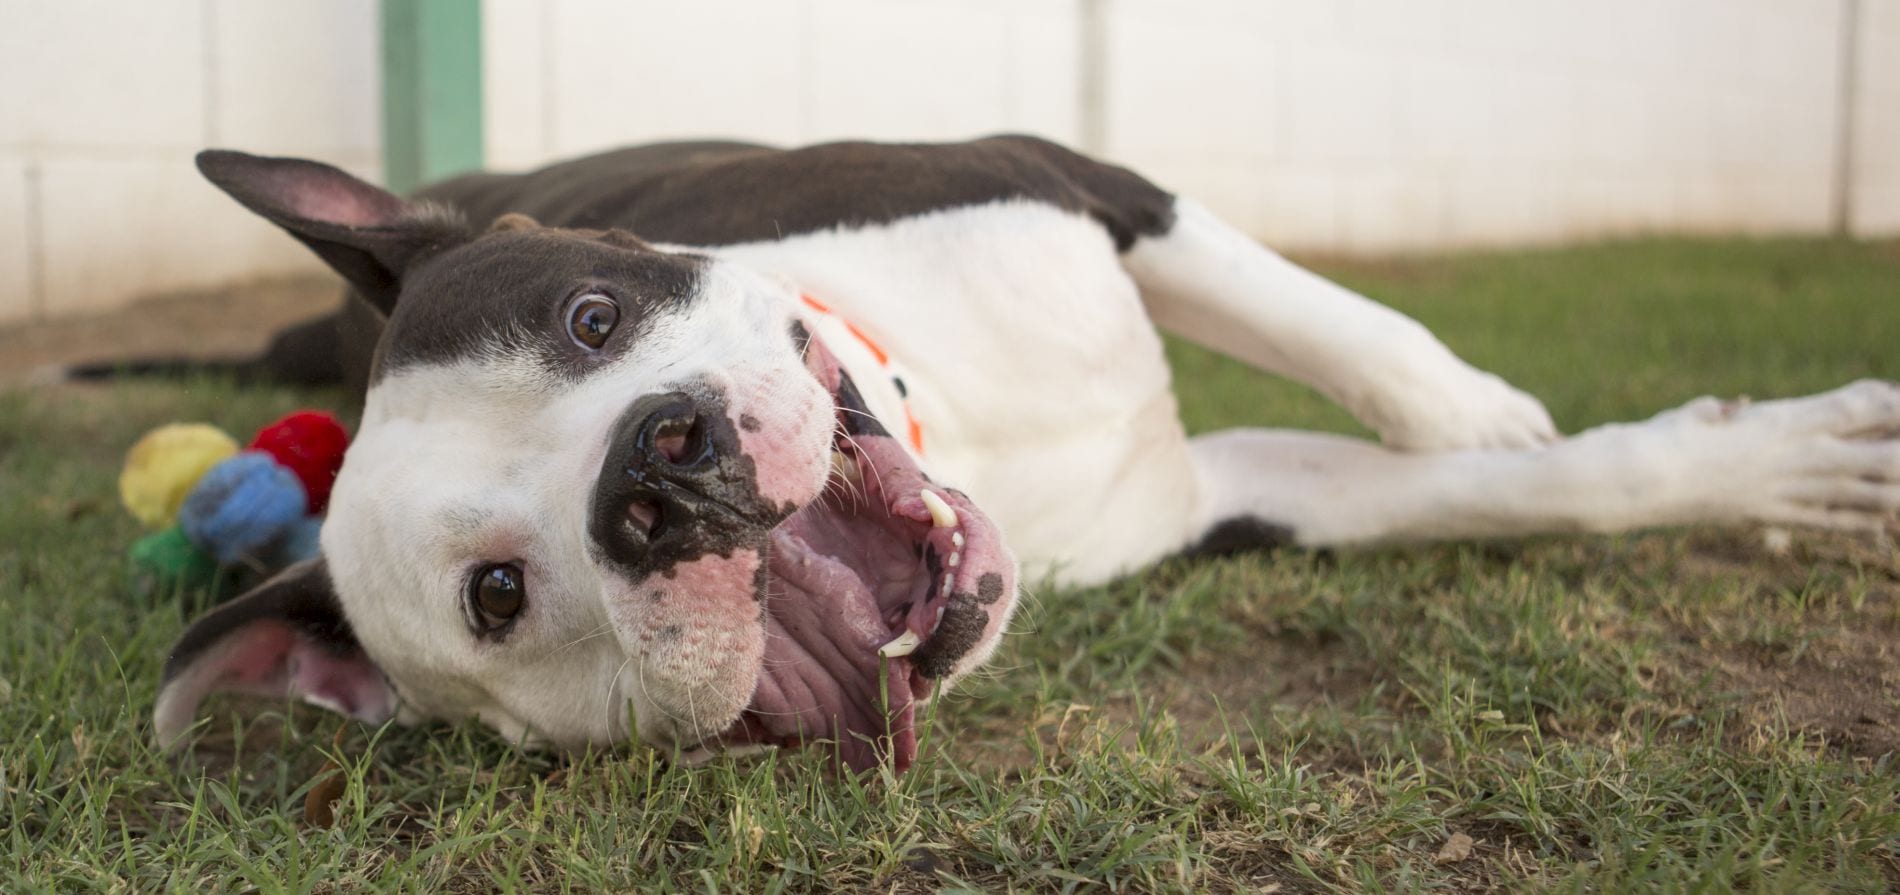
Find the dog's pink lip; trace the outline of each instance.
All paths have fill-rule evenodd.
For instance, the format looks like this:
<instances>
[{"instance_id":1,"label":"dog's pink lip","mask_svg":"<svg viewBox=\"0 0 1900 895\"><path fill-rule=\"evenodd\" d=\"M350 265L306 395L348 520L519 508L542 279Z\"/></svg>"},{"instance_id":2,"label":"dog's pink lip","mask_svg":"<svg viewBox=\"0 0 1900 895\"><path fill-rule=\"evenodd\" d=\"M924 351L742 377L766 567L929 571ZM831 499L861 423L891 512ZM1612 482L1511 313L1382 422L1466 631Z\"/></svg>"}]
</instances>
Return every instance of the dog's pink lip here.
<instances>
[{"instance_id":1,"label":"dog's pink lip","mask_svg":"<svg viewBox=\"0 0 1900 895\"><path fill-rule=\"evenodd\" d=\"M946 645L937 636L954 595L968 599L979 590L979 576L1002 576L1013 590L1014 567L993 525L965 495L930 483L900 442L884 433L845 434L842 409L833 448L837 458L823 493L771 531L765 611L766 655L750 706L719 739L722 745L757 744L791 747L829 740L841 764L861 771L887 764L900 774L914 762L917 750L916 709L934 687L930 674L941 674L976 646L966 629L960 642ZM807 357L815 376L836 395L846 377L816 341ZM908 632L915 639L908 650L886 647ZM995 637L997 626L984 626L980 643ZM940 505L935 515L922 492L929 490ZM945 505L955 520L941 519Z\"/></svg>"},{"instance_id":2,"label":"dog's pink lip","mask_svg":"<svg viewBox=\"0 0 1900 895\"><path fill-rule=\"evenodd\" d=\"M901 774L916 756L915 708L932 686L909 655L884 657L878 651L908 631L916 637L915 649L923 650L934 636L955 586L953 577L930 572L949 555L953 539L966 540L965 526L936 527L920 499L890 499L875 480L879 476L912 481L888 452L902 449L886 437L867 445L841 439L836 448L863 476L873 478L851 493L846 479L835 474L828 492L771 533L766 615L768 654L751 706L723 739L729 742L793 747L820 740L834 743L841 763L861 771L885 762ZM917 551L909 576L877 574L890 566L893 543ZM889 539L854 555L845 532L861 533L873 527ZM850 514L850 524L835 521Z\"/></svg>"}]
</instances>

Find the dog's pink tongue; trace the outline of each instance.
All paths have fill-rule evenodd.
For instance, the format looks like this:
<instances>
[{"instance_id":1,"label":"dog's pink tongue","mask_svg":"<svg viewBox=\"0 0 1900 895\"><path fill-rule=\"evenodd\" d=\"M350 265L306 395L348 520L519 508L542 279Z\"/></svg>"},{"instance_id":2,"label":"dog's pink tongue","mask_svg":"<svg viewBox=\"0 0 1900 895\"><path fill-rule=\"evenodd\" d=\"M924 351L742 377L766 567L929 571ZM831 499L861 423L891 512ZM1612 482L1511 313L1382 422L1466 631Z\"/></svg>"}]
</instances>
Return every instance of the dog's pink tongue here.
<instances>
[{"instance_id":1,"label":"dog's pink tongue","mask_svg":"<svg viewBox=\"0 0 1900 895\"><path fill-rule=\"evenodd\" d=\"M775 530L771 547L773 586L768 596L766 645L761 679L748 714L770 741L788 745L821 740L835 741L840 761L856 770L872 769L887 761L900 773L908 768L916 756L915 717L911 662L905 658L880 659L877 650L893 636L880 617L875 598L856 573L842 562L813 550L795 535L796 525Z\"/></svg>"}]
</instances>

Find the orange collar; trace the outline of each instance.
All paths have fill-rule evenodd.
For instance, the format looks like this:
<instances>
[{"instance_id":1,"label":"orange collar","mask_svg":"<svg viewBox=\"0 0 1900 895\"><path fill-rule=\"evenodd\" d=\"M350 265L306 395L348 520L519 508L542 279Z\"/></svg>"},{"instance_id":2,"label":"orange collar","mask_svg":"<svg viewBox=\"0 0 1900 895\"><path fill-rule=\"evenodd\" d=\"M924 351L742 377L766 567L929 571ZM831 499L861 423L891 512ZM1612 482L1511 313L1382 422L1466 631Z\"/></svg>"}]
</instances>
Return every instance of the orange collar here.
<instances>
[{"instance_id":1,"label":"orange collar","mask_svg":"<svg viewBox=\"0 0 1900 895\"><path fill-rule=\"evenodd\" d=\"M884 373L891 378L900 397L900 402L906 421L907 434L911 446L920 458L924 453L922 428L908 400L907 387L892 368L889 355L879 344L850 321L809 295L801 293L801 299L806 306L817 313L836 319L845 329L852 336L866 348Z\"/></svg>"}]
</instances>

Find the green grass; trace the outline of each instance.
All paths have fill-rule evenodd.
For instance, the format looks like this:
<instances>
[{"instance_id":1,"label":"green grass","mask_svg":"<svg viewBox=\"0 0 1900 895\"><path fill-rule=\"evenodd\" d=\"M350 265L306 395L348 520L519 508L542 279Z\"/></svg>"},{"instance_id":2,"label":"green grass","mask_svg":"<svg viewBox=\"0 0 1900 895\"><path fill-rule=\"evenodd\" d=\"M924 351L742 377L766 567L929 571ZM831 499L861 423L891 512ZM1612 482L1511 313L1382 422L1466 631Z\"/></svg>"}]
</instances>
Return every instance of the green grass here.
<instances>
[{"instance_id":1,"label":"green grass","mask_svg":"<svg viewBox=\"0 0 1900 895\"><path fill-rule=\"evenodd\" d=\"M0 891L390 891L1231 890L1886 891L1900 884L1900 561L1888 547L1801 534L1791 555L1767 555L1756 532L1701 531L1320 555L1297 553L1164 565L1141 577L1086 591L1036 590L993 667L937 709L925 758L901 781L838 779L810 752L679 770L639 747L567 761L514 753L476 727L371 730L283 703L219 701L195 753L161 756L147 746L147 717L164 653L183 625L177 607L130 598L120 554L137 532L113 497L119 457L140 431L168 420L205 419L242 432L299 405L337 406L341 396L203 383L0 393ZM1824 389L1861 376L1900 377L1900 247L1819 242L1656 242L1321 269L1422 319L1465 356L1542 396L1566 429L1649 414L1704 393L1774 396ZM1191 427L1266 424L1356 431L1354 423L1309 393L1180 344L1170 345ZM302 803L333 758L345 784L332 829L307 825ZM1476 841L1464 860L1435 859L1454 833Z\"/></svg>"}]
</instances>

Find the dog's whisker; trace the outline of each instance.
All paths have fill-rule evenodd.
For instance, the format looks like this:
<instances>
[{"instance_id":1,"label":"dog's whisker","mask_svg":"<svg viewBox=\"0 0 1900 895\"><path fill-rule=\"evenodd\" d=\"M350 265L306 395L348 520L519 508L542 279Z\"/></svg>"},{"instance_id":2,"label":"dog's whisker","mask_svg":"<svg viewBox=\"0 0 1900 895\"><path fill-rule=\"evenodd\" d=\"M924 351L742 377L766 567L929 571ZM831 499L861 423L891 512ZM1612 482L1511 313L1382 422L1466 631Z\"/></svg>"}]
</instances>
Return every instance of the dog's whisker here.
<instances>
[{"instance_id":1,"label":"dog's whisker","mask_svg":"<svg viewBox=\"0 0 1900 895\"><path fill-rule=\"evenodd\" d=\"M836 439L841 440L851 445L857 454L865 460L864 465L869 466L881 490L883 485L881 473L856 437L839 424L834 429ZM865 499L866 495L863 483L848 481L844 483L856 491L858 499ZM858 413L874 420L869 414L847 408L840 408L849 412Z\"/></svg>"},{"instance_id":2,"label":"dog's whisker","mask_svg":"<svg viewBox=\"0 0 1900 895\"><path fill-rule=\"evenodd\" d=\"M775 712L756 709L748 709L748 713L760 717L796 717L800 716L801 712L791 711Z\"/></svg>"},{"instance_id":3,"label":"dog's whisker","mask_svg":"<svg viewBox=\"0 0 1900 895\"><path fill-rule=\"evenodd\" d=\"M878 485L880 492L884 490L882 475L875 462L855 437L846 432L841 432L840 436L847 442L853 446L864 459L864 465L869 468Z\"/></svg>"},{"instance_id":4,"label":"dog's whisker","mask_svg":"<svg viewBox=\"0 0 1900 895\"><path fill-rule=\"evenodd\" d=\"M856 509L867 500L860 485L838 479L828 479L824 490L821 495L821 499L831 499L837 509Z\"/></svg>"},{"instance_id":5,"label":"dog's whisker","mask_svg":"<svg viewBox=\"0 0 1900 895\"><path fill-rule=\"evenodd\" d=\"M697 717L696 702L694 698L695 690L687 687L686 694L688 721L689 725L688 730L696 737L700 737L701 727Z\"/></svg>"},{"instance_id":6,"label":"dog's whisker","mask_svg":"<svg viewBox=\"0 0 1900 895\"><path fill-rule=\"evenodd\" d=\"M649 704L659 711L659 712L677 725L689 724L688 720L677 715L661 702L650 698L650 693L645 682L646 665L642 664L638 666L637 678L642 692L649 694Z\"/></svg>"},{"instance_id":7,"label":"dog's whisker","mask_svg":"<svg viewBox=\"0 0 1900 895\"><path fill-rule=\"evenodd\" d=\"M581 636L556 647L537 661L544 661L565 650L591 639L609 634L612 630L612 623L608 622Z\"/></svg>"},{"instance_id":8,"label":"dog's whisker","mask_svg":"<svg viewBox=\"0 0 1900 895\"><path fill-rule=\"evenodd\" d=\"M619 688L620 676L633 661L633 657L628 655L609 678L607 682L607 691L605 699L605 711L608 730L617 732L618 728L615 715L616 711L622 700L617 699Z\"/></svg>"}]
</instances>

